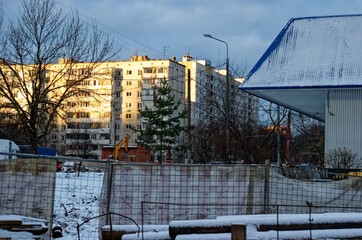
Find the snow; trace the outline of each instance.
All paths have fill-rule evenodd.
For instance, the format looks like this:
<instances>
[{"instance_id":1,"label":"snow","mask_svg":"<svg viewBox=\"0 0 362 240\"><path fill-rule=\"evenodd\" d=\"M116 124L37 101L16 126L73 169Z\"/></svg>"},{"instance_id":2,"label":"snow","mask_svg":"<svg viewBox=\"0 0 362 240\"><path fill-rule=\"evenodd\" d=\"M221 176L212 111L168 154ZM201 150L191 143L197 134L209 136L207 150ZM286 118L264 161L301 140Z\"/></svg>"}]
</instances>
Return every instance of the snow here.
<instances>
[{"instance_id":1,"label":"snow","mask_svg":"<svg viewBox=\"0 0 362 240\"><path fill-rule=\"evenodd\" d=\"M314 230L311 232L309 230L285 231L279 231L279 233L276 231L258 232L255 225L247 225L247 235L248 239L260 239L264 240L287 239L309 239L311 233L313 239L316 239L320 238L324 239L328 238L335 239L344 238L348 237L349 238L357 236L362 236L362 229L334 229L318 230Z\"/></svg>"},{"instance_id":2,"label":"snow","mask_svg":"<svg viewBox=\"0 0 362 240\"><path fill-rule=\"evenodd\" d=\"M117 231L121 230L127 232L137 232L138 230L142 230L142 227L144 231L151 231L158 232L168 230L169 226L170 225L149 225L139 226L139 228L135 225L113 225L112 228L113 230L117 230ZM107 230L111 229L109 225L106 225L102 227L102 229Z\"/></svg>"},{"instance_id":3,"label":"snow","mask_svg":"<svg viewBox=\"0 0 362 240\"><path fill-rule=\"evenodd\" d=\"M76 174L57 173L57 177L55 210L55 216L54 225L63 225L63 238L58 238L61 240L69 240L77 238L76 225L81 224L83 219L94 216L98 214L98 201L90 201L95 196L99 196L103 179L103 173L86 172L81 174L78 178ZM276 215L260 214L262 215L226 216L220 216L215 219L211 219L190 221L172 221L167 225L144 225L144 239L169 239L168 226L203 226L205 227L230 225L234 223L247 223L247 236L253 239L276 239L277 233L280 238L292 236L296 238L308 238L310 233L308 230L302 231L281 231L278 233L276 231L258 232L256 226L261 223L268 224L276 224ZM326 214L312 214L313 223L324 222L341 222L345 221L354 222L362 221L362 215L359 213L330 213ZM312 230L313 237L327 237L346 236L350 237L362 235L362 229L340 229L336 230ZM282 214L278 216L280 224L309 223L309 214ZM81 229L81 239L98 239L98 220L93 220L88 224L84 224ZM177 237L177 240L187 239L191 240L204 239L216 239L220 240L225 239L230 239L231 233L223 233L219 234L191 234ZM122 240L138 240L142 239L142 234L137 234L138 228L136 225L113 225L112 229L134 232L123 236ZM64 217L64 210L60 206L62 203L68 206L69 215ZM86 200L90 204L86 205L79 204L80 199ZM87 186L89 179L93 179L92 186ZM109 229L109 226L104 226L103 229Z\"/></svg>"},{"instance_id":4,"label":"snow","mask_svg":"<svg viewBox=\"0 0 362 240\"><path fill-rule=\"evenodd\" d=\"M261 98L321 121L325 121L326 104L330 89L357 89L362 87L361 77L362 73L362 49L359 42L362 37L362 15L345 15L341 16L309 17L291 19L279 34L247 76L245 82L238 88Z\"/></svg>"},{"instance_id":5,"label":"snow","mask_svg":"<svg viewBox=\"0 0 362 240\"><path fill-rule=\"evenodd\" d=\"M230 240L231 238L231 233L219 233L215 234L190 234L180 235L176 237L176 240Z\"/></svg>"},{"instance_id":6,"label":"snow","mask_svg":"<svg viewBox=\"0 0 362 240\"><path fill-rule=\"evenodd\" d=\"M336 213L312 214L313 224L324 223L329 223L358 222L362 222L362 217L361 213L341 213L340 212ZM256 225L261 224L276 224L277 220L277 215L273 214L260 214L258 215L254 215L232 216L225 216L217 217L217 220L226 223L233 223L234 221L248 223ZM279 224L287 225L296 224L309 224L309 214L279 214Z\"/></svg>"},{"instance_id":7,"label":"snow","mask_svg":"<svg viewBox=\"0 0 362 240\"><path fill-rule=\"evenodd\" d=\"M46 229L48 222L47 220L36 218L26 217L18 215L0 215L0 222L8 221L11 222L20 222L22 223L22 227L29 225L29 226L34 225L39 225L40 230L41 229ZM35 236L32 233L24 231L14 232L6 230L0 229L0 238L4 238L9 237L14 240L19 239L31 239ZM32 227L33 230L36 227Z\"/></svg>"},{"instance_id":8,"label":"snow","mask_svg":"<svg viewBox=\"0 0 362 240\"><path fill-rule=\"evenodd\" d=\"M14 153L20 152L20 150L19 146L12 141L7 139L0 139L0 153ZM9 155L2 155L0 154L0 160L5 160L9 159ZM12 158L17 158L14 156L12 156ZM11 148L11 152L10 150Z\"/></svg>"},{"instance_id":9,"label":"snow","mask_svg":"<svg viewBox=\"0 0 362 240\"><path fill-rule=\"evenodd\" d=\"M70 240L77 239L77 226L82 223L88 218L99 215L99 199L104 173L87 172L81 173L79 177L74 173L67 174L60 171L57 175L54 210L54 221L53 226L62 226L63 230L63 237L59 240ZM296 231L271 231L263 232L257 231L258 224L277 224L277 216L274 214L260 214L258 215L245 215L219 216L214 219L196 220L179 220L169 222L169 225L147 225L143 226L145 240L162 239L169 239L168 228L178 226L184 227L189 226L200 226L204 227L221 226L229 226L233 224L240 223L247 224L247 233L248 239L258 239L269 240L276 239L278 235L280 239L286 238L291 239L310 238L310 230ZM320 223L351 222L362 222L362 215L359 213L339 213L312 214L313 224ZM312 230L313 238L336 238L362 236L362 228L360 229L344 229ZM80 233L80 239L99 239L99 222L97 218L82 225ZM310 218L309 214L280 214L278 218L279 223L284 225L293 224L308 224ZM219 234L191 234L178 236L176 240L190 239L188 240L215 239L230 239L231 233L221 233ZM142 234L137 234L138 228L136 225L112 225L113 230L120 230L132 232L137 232L124 235L123 240L138 240L142 239ZM32 234L24 232L18 233L11 232L12 239L31 239ZM0 216L0 220L18 220L20 216L14 215L9 215L5 216ZM0 237L9 235L8 231L0 230ZM28 218L28 221L45 221L41 219ZM68 214L66 216L63 204L67 210ZM103 229L109 229L109 226L104 226ZM142 225L138 226L142 229Z\"/></svg>"},{"instance_id":10,"label":"snow","mask_svg":"<svg viewBox=\"0 0 362 240\"><path fill-rule=\"evenodd\" d=\"M338 238L362 236L362 229L336 229L316 230L308 231L310 230L278 231L258 231L257 226L262 224L273 225L277 225L277 215L273 214L262 214L258 215L226 216L221 216L214 220L176 221L172 221L169 227L215 227L230 226L234 224L247 224L247 239L258 239L269 240L276 239L278 235L280 239L302 239L309 238L311 233L316 238ZM324 214L312 214L312 224L340 223L362 222L362 217L360 213L326 213ZM278 220L280 225L303 224L309 224L310 214L280 214ZM177 240L188 239L194 240L201 239L230 239L231 233L221 233L219 234L188 234L183 236L181 235L176 238Z\"/></svg>"},{"instance_id":11,"label":"snow","mask_svg":"<svg viewBox=\"0 0 362 240\"><path fill-rule=\"evenodd\" d=\"M32 233L28 232L14 232L0 229L0 238L6 238L4 239L11 237L11 240L26 240L33 239L34 237L34 235Z\"/></svg>"},{"instance_id":12,"label":"snow","mask_svg":"<svg viewBox=\"0 0 362 240\"><path fill-rule=\"evenodd\" d=\"M58 172L56 184L54 210L54 219L53 226L61 226L63 230L63 237L57 239L64 240L73 240L77 238L77 226L83 223L86 219L100 215L99 214L99 198L104 174L95 172L81 172L79 178L76 173L70 173ZM80 229L80 233L81 239L98 239L99 219L97 218L82 225ZM68 214L66 214L65 209L66 209Z\"/></svg>"},{"instance_id":13,"label":"snow","mask_svg":"<svg viewBox=\"0 0 362 240\"><path fill-rule=\"evenodd\" d=\"M362 229L336 229L314 230L311 231L307 230L281 231L258 231L256 227L260 224L268 224L275 225L277 221L275 214L262 214L260 215L226 216L221 216L216 219L218 220L173 221L170 223L170 227L201 227L224 226L230 226L233 224L247 224L247 239L251 239L274 240L278 238L281 239L308 239L312 233L313 238L333 239L344 238L350 238L358 236L362 236ZM362 220L360 213L329 213L325 214L312 214L313 224L323 223L344 222L357 222ZM231 239L231 233L214 233L212 234L192 234L178 235L175 240L203 240L207 239L211 240L215 239L216 240ZM293 224L309 224L309 214L281 214L279 217L279 223L284 225ZM148 240L159 239L169 239L168 231L162 231L160 232L146 232L143 237ZM122 240L138 240L142 239L141 234L134 233L132 234L127 234L122 237Z\"/></svg>"},{"instance_id":14,"label":"snow","mask_svg":"<svg viewBox=\"0 0 362 240\"><path fill-rule=\"evenodd\" d=\"M168 231L161 231L159 232L145 232L143 235L143 239L141 232L140 234L136 233L132 234L126 234L122 236L122 240L141 240L145 239L150 240L168 240L170 239Z\"/></svg>"},{"instance_id":15,"label":"snow","mask_svg":"<svg viewBox=\"0 0 362 240\"><path fill-rule=\"evenodd\" d=\"M30 223L40 223L38 222L46 223L47 221L43 219L28 217L26 217L18 215L0 215L0 221L5 221L3 220L12 221L20 221Z\"/></svg>"},{"instance_id":16,"label":"snow","mask_svg":"<svg viewBox=\"0 0 362 240\"><path fill-rule=\"evenodd\" d=\"M362 21L362 15L347 15L343 16L313 17L291 19L248 75L242 87L243 89L272 87L283 88L323 87L330 86L361 86L362 65L360 41L362 37L362 29L360 28Z\"/></svg>"}]
</instances>

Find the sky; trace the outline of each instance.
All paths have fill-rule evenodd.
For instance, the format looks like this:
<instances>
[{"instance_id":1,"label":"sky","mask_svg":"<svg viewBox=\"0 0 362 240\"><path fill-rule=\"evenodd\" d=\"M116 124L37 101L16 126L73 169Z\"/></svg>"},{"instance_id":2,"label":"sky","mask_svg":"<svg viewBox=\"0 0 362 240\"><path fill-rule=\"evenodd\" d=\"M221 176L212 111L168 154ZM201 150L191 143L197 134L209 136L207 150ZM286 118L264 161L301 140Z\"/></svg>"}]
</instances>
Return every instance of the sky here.
<instances>
[{"instance_id":1,"label":"sky","mask_svg":"<svg viewBox=\"0 0 362 240\"><path fill-rule=\"evenodd\" d=\"M224 41L228 44L228 55L231 66L242 70L242 75L246 75L256 63L278 34L291 18L317 16L359 14L362 10L362 1L358 0L241 0L186 0L180 1L170 0L58 0L56 2L64 11L77 10L81 18L86 22L96 21L99 27L111 35L121 49L120 60L129 60L131 55L146 55L153 59L171 58L175 56L177 60L181 60L183 55L189 54L196 59L208 59L215 65L225 62L226 56L226 44L203 36L206 33ZM14 19L18 14L21 0L3 0L5 20L9 18Z\"/></svg>"}]
</instances>

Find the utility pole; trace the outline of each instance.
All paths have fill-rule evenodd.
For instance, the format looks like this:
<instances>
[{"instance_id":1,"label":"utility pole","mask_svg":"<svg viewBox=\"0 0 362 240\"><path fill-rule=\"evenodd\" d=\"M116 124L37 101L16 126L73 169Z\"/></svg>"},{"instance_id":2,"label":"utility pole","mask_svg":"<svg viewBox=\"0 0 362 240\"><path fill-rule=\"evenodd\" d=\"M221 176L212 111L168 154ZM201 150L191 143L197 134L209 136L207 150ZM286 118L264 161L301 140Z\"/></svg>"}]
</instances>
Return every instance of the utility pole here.
<instances>
[{"instance_id":1,"label":"utility pole","mask_svg":"<svg viewBox=\"0 0 362 240\"><path fill-rule=\"evenodd\" d=\"M229 105L230 85L230 80L229 65L228 46L227 42L220 39L216 38L209 34L204 34L204 37L210 38L220 42L224 43L226 47L226 87L225 96L226 100L225 104L226 112L226 154L228 164L229 162L229 149L230 139L229 135L230 121L230 109Z\"/></svg>"},{"instance_id":2,"label":"utility pole","mask_svg":"<svg viewBox=\"0 0 362 240\"><path fill-rule=\"evenodd\" d=\"M281 128L280 123L280 107L281 106L277 105L277 163L278 167L281 167L281 163L280 150L280 126Z\"/></svg>"},{"instance_id":3,"label":"utility pole","mask_svg":"<svg viewBox=\"0 0 362 240\"><path fill-rule=\"evenodd\" d=\"M187 97L188 121L188 147L187 160L189 164L191 159L191 153L192 149L191 140L192 139L191 134L191 71L192 70L188 69L187 76Z\"/></svg>"},{"instance_id":4,"label":"utility pole","mask_svg":"<svg viewBox=\"0 0 362 240\"><path fill-rule=\"evenodd\" d=\"M291 112L289 109L288 116L287 124L286 135L286 161L289 165L290 161L290 152L291 136Z\"/></svg>"},{"instance_id":5,"label":"utility pole","mask_svg":"<svg viewBox=\"0 0 362 240\"><path fill-rule=\"evenodd\" d=\"M163 59L166 59L166 48L170 48L166 46L164 46L163 51Z\"/></svg>"}]
</instances>

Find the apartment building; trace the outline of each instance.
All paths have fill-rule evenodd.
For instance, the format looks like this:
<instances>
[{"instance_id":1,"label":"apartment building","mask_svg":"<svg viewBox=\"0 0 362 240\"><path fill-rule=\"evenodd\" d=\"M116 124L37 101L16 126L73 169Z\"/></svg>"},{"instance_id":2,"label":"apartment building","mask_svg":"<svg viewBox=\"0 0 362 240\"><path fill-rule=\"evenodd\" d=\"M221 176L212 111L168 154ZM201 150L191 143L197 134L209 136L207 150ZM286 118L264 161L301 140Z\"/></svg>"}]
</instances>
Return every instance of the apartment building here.
<instances>
[{"instance_id":1,"label":"apartment building","mask_svg":"<svg viewBox=\"0 0 362 240\"><path fill-rule=\"evenodd\" d=\"M80 77L85 76L83 80L78 82L78 87L80 91L66 99L62 108L63 114L58 116L54 121L52 132L49 138L48 145L56 148L59 155L71 155L95 159L101 159L103 146L115 146L127 133L129 136L129 146L136 147L137 134L131 128L144 128L147 121L141 118L140 111L148 107L152 108L154 89L162 80L167 80L172 90L176 100L180 99L182 103L177 111L181 111L186 108L186 104L189 96L191 101L191 124L195 126L199 123L211 122L215 119L221 117L220 107L223 108L225 94L225 73L215 70L207 60L196 60L186 54L180 63L174 59L151 59L146 56L132 56L130 60L97 63L93 70L92 74L87 77L88 72L87 63L75 63L70 71L69 76L65 75L64 81L72 81L72 76ZM231 77L231 109L239 105L240 101L249 101L237 88L240 83ZM46 74L51 78L63 69L69 59L60 59L58 63L49 65ZM185 145L183 137L179 138L179 144ZM188 79L190 79L190 94L187 89Z\"/></svg>"},{"instance_id":2,"label":"apartment building","mask_svg":"<svg viewBox=\"0 0 362 240\"><path fill-rule=\"evenodd\" d=\"M210 61L193 59L190 55L185 55L180 63L186 66L186 72L190 72L190 77L186 76L186 84L190 78L190 95L188 94L186 86L186 96L190 96L191 106L191 123L195 126L200 123L210 123L222 117L222 111L225 111L226 89L226 70L217 70L211 65ZM257 115L256 107L257 99L248 94L239 90L238 88L243 80L242 78L235 78L230 74L230 80L229 105L231 118L236 117L246 120L247 119L256 119Z\"/></svg>"},{"instance_id":3,"label":"apartment building","mask_svg":"<svg viewBox=\"0 0 362 240\"><path fill-rule=\"evenodd\" d=\"M83 88L97 94L95 95L87 95L89 91L73 96L66 101L66 118L64 126L57 129L52 136L52 142L59 147L65 149L65 155L74 155L88 158L101 159L102 146L116 145L127 133L129 136L129 147L136 147L137 134L131 128L141 128L145 121L141 119L140 112L145 106L152 107L154 87L158 85L162 79L167 80L174 91L175 99L181 99L184 104L184 83L185 67L175 61L169 60L154 60L150 59L146 56L132 56L129 61L120 61L100 63L95 71L96 73L92 78L82 81ZM184 108L183 104L179 109L181 112Z\"/></svg>"},{"instance_id":4,"label":"apartment building","mask_svg":"<svg viewBox=\"0 0 362 240\"><path fill-rule=\"evenodd\" d=\"M152 60L145 56L132 56L131 61L117 62L118 78L115 79L113 88L112 115L111 144L115 144L123 138L127 133L130 137L129 142L130 146L136 146L137 135L131 128L142 128L146 121L140 117L140 111L146 107L153 108L153 103L154 87L159 85L162 80L167 80L171 88L176 100L180 99L182 103L179 107L178 111L182 111L184 108L185 67L174 60Z\"/></svg>"}]
</instances>

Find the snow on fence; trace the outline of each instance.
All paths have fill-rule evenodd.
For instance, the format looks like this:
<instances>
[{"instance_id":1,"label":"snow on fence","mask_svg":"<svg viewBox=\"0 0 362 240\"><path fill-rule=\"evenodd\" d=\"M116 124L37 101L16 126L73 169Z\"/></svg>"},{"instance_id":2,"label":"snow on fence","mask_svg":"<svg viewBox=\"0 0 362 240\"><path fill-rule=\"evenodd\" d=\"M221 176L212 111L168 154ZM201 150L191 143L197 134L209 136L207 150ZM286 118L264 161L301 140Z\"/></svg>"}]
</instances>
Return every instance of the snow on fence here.
<instances>
[{"instance_id":1,"label":"snow on fence","mask_svg":"<svg viewBox=\"0 0 362 240\"><path fill-rule=\"evenodd\" d=\"M81 239L99 239L99 229L105 225L132 225L134 220L138 225L147 224L166 224L175 220L213 219L219 216L270 213L362 212L362 180L358 177L350 177L344 180L334 181L327 179L313 179L305 176L315 176L319 174L293 174L300 176L304 176L302 180L286 177L285 172L267 165L200 165L111 163L106 161L93 161L81 159L88 172L56 172L56 158L45 158L22 158L0 161L0 215L20 215L44 219L49 222L49 230L54 226L61 226L63 235L75 240L78 236L77 227L79 227ZM48 236L52 235L50 230Z\"/></svg>"},{"instance_id":2,"label":"snow on fence","mask_svg":"<svg viewBox=\"0 0 362 240\"><path fill-rule=\"evenodd\" d=\"M69 237L63 239L77 239L78 235L77 231L77 227L87 219L98 215L100 190L102 186L104 162L84 160L82 159L54 157L50 158L32 156L28 154L27 158L23 158L19 155L17 159L7 160L0 160L0 216L6 220L6 216L16 215L44 219L47 223L48 232L44 235L44 239L50 239L52 235L52 231L54 226L60 227L61 235ZM98 221L95 219L80 227L80 239L98 239ZM86 168L79 168L89 170L85 172L76 171L60 172L56 172L57 161L68 162L72 161L80 163L80 159Z\"/></svg>"},{"instance_id":3,"label":"snow on fence","mask_svg":"<svg viewBox=\"0 0 362 240\"><path fill-rule=\"evenodd\" d=\"M183 165L167 164L163 165L145 164L115 164L110 167L103 184L109 187L102 189L100 212L104 213L108 212L119 213L111 218L102 218L101 224L133 224L130 220L121 216L128 216L140 224L167 224L172 220L207 219L219 216L268 213L285 213L328 212L343 211L358 212L362 211L361 201L362 197L362 179L354 177L339 181L334 181L327 179L307 179L301 180L285 177L278 168L272 168L267 165ZM308 176L314 176L319 174L313 173Z\"/></svg>"},{"instance_id":4,"label":"snow on fence","mask_svg":"<svg viewBox=\"0 0 362 240\"><path fill-rule=\"evenodd\" d=\"M50 163L48 159L32 159L27 159L5 160L0 160L0 215L14 215L14 214L43 219L50 220L52 219L52 215L54 200L54 189L56 177L55 170L55 162L53 161L54 165L48 163Z\"/></svg>"}]
</instances>

